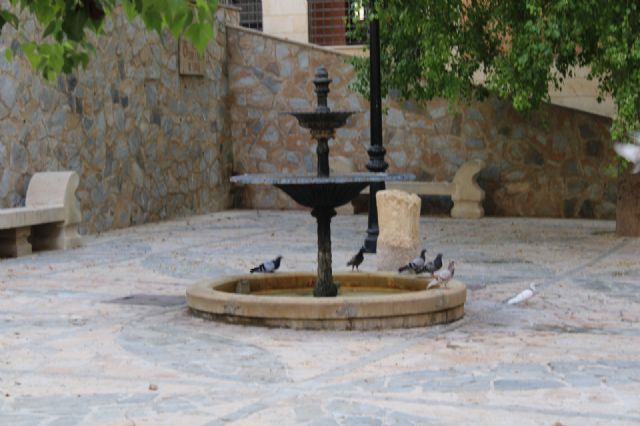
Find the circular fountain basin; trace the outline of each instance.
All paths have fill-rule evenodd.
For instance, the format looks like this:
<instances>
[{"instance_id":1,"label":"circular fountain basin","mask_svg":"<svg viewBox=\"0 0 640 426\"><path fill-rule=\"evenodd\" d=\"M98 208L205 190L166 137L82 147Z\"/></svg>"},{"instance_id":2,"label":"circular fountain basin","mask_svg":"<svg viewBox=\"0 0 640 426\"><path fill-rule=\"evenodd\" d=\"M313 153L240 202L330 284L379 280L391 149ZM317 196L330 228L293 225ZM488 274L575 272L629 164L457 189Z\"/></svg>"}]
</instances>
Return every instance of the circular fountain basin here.
<instances>
[{"instance_id":1,"label":"circular fountain basin","mask_svg":"<svg viewBox=\"0 0 640 426\"><path fill-rule=\"evenodd\" d=\"M233 323L278 327L313 329L360 330L418 327L452 322L463 316L466 297L466 285L456 280L450 280L447 287L425 290L428 277L404 276L393 273L333 273L334 281L340 285L338 296L327 298L312 298L313 287L317 277L314 272L283 272L285 273L241 275L201 281L190 286L186 292L188 305L194 313L209 319Z\"/></svg>"},{"instance_id":2,"label":"circular fountain basin","mask_svg":"<svg viewBox=\"0 0 640 426\"><path fill-rule=\"evenodd\" d=\"M373 182L415 180L415 175L408 173L399 173L395 174L385 173L359 172L346 175L335 175L324 177L312 175L266 174L246 174L234 176L230 179L233 183L244 184L266 184L273 185L281 189L301 205L312 208L321 207L336 207L346 204L356 197L366 186Z\"/></svg>"}]
</instances>

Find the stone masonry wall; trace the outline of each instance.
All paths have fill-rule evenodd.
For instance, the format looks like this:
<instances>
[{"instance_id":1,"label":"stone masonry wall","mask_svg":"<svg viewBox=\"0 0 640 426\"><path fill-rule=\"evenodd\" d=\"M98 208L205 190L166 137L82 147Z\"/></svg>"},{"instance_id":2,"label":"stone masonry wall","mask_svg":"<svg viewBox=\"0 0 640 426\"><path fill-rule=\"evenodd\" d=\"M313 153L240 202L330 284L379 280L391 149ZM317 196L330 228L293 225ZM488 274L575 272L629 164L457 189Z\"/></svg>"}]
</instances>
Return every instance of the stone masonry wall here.
<instances>
[{"instance_id":1,"label":"stone masonry wall","mask_svg":"<svg viewBox=\"0 0 640 426\"><path fill-rule=\"evenodd\" d=\"M452 110L445 101L437 100L421 105L386 98L383 128L389 172L412 172L421 180L451 180L458 167L471 158L481 158L488 164L480 177L480 183L487 193L485 209L489 215L563 217L614 218L616 198L615 180L606 176L604 170L614 157L609 134L610 119L550 105L529 117L524 117L511 108L508 102L493 99ZM297 125L295 119L281 112L295 110L311 110L315 107L312 81L315 67L325 65L333 81L329 98L331 108L363 111L351 118L346 127L339 129L330 145L330 163L365 172L370 134L367 100L347 90L354 73L345 56L328 50L280 39L238 27L228 27L231 131L233 143L233 173L315 173L315 147L308 132ZM277 190L268 186L253 187L247 186L234 189L237 205L256 208L290 208L296 205Z\"/></svg>"},{"instance_id":2,"label":"stone masonry wall","mask_svg":"<svg viewBox=\"0 0 640 426\"><path fill-rule=\"evenodd\" d=\"M0 207L22 206L29 179L36 171L75 170L81 177L77 193L82 213L81 233L96 232L198 212L217 211L230 206L228 179L232 162L224 101L227 95L225 14L230 11L222 7L218 14L217 36L206 51L206 76L178 76L178 44L171 36L147 32L139 21L130 24L121 12L105 22L105 35L98 40L97 51L86 70L60 78L54 83L47 83L34 74L20 50L16 34L5 28L0 43ZM5 48L12 48L18 54L12 63L5 61ZM24 24L27 31L33 31L36 23L32 20Z\"/></svg>"}]
</instances>

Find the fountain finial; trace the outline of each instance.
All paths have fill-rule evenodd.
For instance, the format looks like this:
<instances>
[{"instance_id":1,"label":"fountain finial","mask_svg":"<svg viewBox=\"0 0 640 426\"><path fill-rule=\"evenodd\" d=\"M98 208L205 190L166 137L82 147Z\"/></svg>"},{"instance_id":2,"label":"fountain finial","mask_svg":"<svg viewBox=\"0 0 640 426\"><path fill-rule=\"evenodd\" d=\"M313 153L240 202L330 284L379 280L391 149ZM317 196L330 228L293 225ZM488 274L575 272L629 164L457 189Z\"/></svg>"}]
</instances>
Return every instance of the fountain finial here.
<instances>
[{"instance_id":1,"label":"fountain finial","mask_svg":"<svg viewBox=\"0 0 640 426\"><path fill-rule=\"evenodd\" d=\"M328 85L333 81L328 76L328 72L326 68L322 65L316 68L315 77L313 81L315 88L315 92L317 96L318 104L315 112L319 112L323 113L330 112L330 108L328 107L327 102L328 94L330 90Z\"/></svg>"}]
</instances>

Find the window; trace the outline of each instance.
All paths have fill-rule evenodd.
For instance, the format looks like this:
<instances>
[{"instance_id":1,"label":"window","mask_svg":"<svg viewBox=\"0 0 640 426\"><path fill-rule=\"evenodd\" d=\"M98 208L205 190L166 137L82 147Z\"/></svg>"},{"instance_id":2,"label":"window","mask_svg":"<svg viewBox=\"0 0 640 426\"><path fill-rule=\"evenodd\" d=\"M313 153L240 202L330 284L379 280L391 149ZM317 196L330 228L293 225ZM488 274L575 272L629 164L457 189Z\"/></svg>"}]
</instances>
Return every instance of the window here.
<instances>
[{"instance_id":1,"label":"window","mask_svg":"<svg viewBox=\"0 0 640 426\"><path fill-rule=\"evenodd\" d=\"M327 46L335 46L361 44L365 43L367 34L365 22L366 10L364 7L358 8L353 0L308 0L309 43Z\"/></svg>"},{"instance_id":2,"label":"window","mask_svg":"<svg viewBox=\"0 0 640 426\"><path fill-rule=\"evenodd\" d=\"M240 25L244 27L262 31L263 29L262 0L227 0L226 3L241 8L240 15Z\"/></svg>"}]
</instances>

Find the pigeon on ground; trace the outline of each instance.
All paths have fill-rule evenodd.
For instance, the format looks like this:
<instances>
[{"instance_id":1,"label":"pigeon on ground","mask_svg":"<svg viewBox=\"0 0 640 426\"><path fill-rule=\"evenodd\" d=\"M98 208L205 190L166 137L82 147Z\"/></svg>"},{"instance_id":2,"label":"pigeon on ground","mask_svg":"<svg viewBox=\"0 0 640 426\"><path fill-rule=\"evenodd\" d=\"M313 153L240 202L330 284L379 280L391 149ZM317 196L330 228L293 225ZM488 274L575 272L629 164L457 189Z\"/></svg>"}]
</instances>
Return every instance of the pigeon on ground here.
<instances>
[{"instance_id":1,"label":"pigeon on ground","mask_svg":"<svg viewBox=\"0 0 640 426\"><path fill-rule=\"evenodd\" d=\"M249 273L262 272L267 273L271 273L275 271L279 268L282 257L283 256L277 256L275 259L268 261L265 262L256 267L251 269Z\"/></svg>"},{"instance_id":2,"label":"pigeon on ground","mask_svg":"<svg viewBox=\"0 0 640 426\"><path fill-rule=\"evenodd\" d=\"M416 272L419 270L424 266L425 262L425 257L426 249L423 249L418 257L415 258L411 261L405 265L399 268L398 271L400 273L407 270L413 270L411 271Z\"/></svg>"},{"instance_id":3,"label":"pigeon on ground","mask_svg":"<svg viewBox=\"0 0 640 426\"><path fill-rule=\"evenodd\" d=\"M428 284L426 288L429 289L436 286L442 285L446 286L448 282L454 275L455 266L455 262L451 261L448 265L447 269L440 270L434 273L433 278Z\"/></svg>"},{"instance_id":4,"label":"pigeon on ground","mask_svg":"<svg viewBox=\"0 0 640 426\"><path fill-rule=\"evenodd\" d=\"M347 264L347 266L351 266L352 268L352 272L354 267L358 270L359 265L363 262L364 258L364 253L365 249L361 247L357 254L354 255Z\"/></svg>"},{"instance_id":5,"label":"pigeon on ground","mask_svg":"<svg viewBox=\"0 0 640 426\"><path fill-rule=\"evenodd\" d=\"M625 159L633 163L634 165L632 173L640 173L640 137L638 137L635 144L624 144L616 143L614 146L616 153Z\"/></svg>"},{"instance_id":6,"label":"pigeon on ground","mask_svg":"<svg viewBox=\"0 0 640 426\"><path fill-rule=\"evenodd\" d=\"M415 272L418 273L429 273L433 275L435 272L441 269L443 265L442 260L442 256L443 256L440 252L433 261L426 262L424 266L417 271Z\"/></svg>"},{"instance_id":7,"label":"pigeon on ground","mask_svg":"<svg viewBox=\"0 0 640 426\"><path fill-rule=\"evenodd\" d=\"M522 303L530 298L537 292L535 283L531 283L529 287L521 292L515 296L509 299L506 303L511 305L516 304Z\"/></svg>"}]
</instances>

